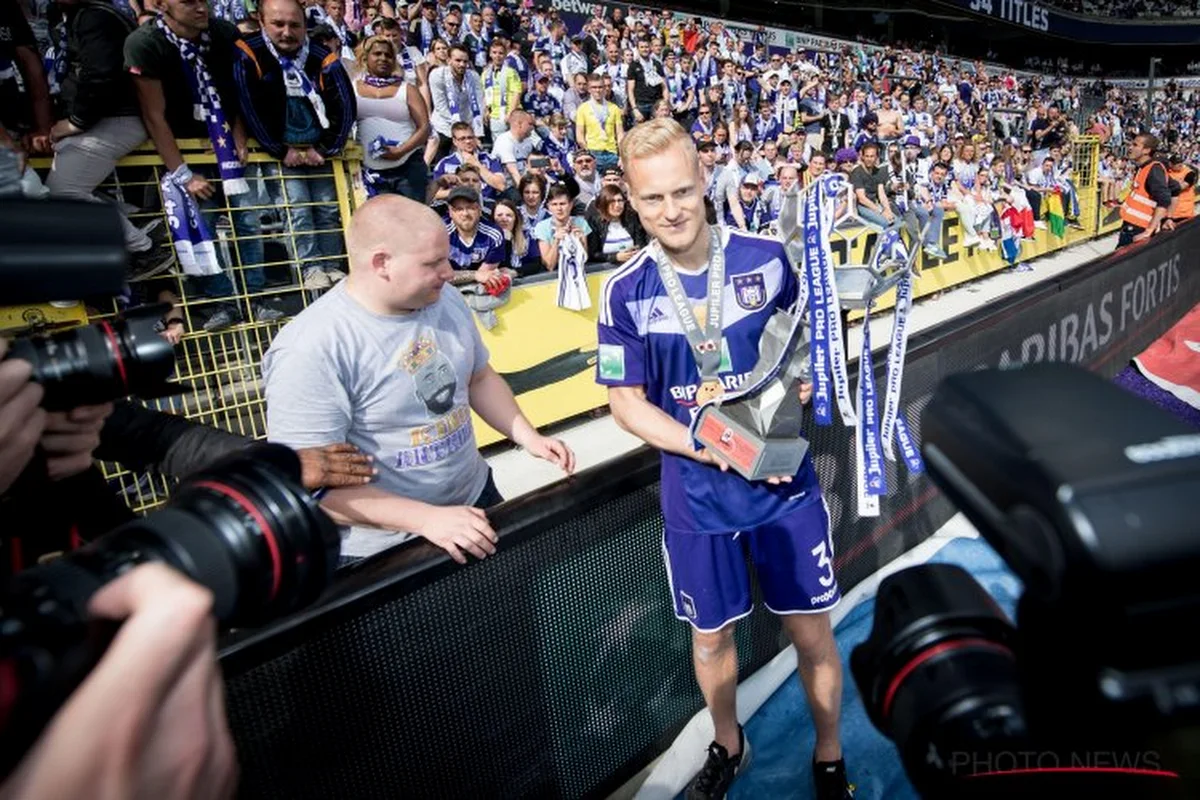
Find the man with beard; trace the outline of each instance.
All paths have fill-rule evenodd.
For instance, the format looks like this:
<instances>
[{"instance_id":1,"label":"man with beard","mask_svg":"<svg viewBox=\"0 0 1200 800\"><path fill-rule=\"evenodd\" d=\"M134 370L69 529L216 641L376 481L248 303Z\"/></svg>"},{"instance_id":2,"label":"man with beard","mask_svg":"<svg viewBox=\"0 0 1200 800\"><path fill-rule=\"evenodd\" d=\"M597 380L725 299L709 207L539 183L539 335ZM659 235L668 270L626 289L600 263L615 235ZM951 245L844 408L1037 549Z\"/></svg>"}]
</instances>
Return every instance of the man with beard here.
<instances>
[{"instance_id":1,"label":"man with beard","mask_svg":"<svg viewBox=\"0 0 1200 800\"><path fill-rule=\"evenodd\" d=\"M534 456L553 462L569 474L574 470L574 453L561 441L541 436L522 414L506 381L492 369L472 314L457 289L447 284L453 274L446 226L431 209L397 195L379 195L356 210L346 235L351 274L292 320L277 335L263 362L269 438L296 448L349 442L374 459L380 475L373 485L332 489L321 498L323 507L343 528L342 557L353 560L384 550L417 534L445 550L458 562L495 553L497 538L482 510L502 500L476 444L470 411Z\"/></svg>"},{"instance_id":2,"label":"man with beard","mask_svg":"<svg viewBox=\"0 0 1200 800\"><path fill-rule=\"evenodd\" d=\"M611 412L618 425L662 452L663 550L676 616L692 625L693 666L715 728L705 764L686 789L687 799L722 798L749 760L749 746L736 715L737 660L733 623L753 610L746 553L754 562L765 604L777 615L797 650L800 676L816 726L813 771L817 800L851 799L838 735L842 671L828 612L841 599L833 565L829 522L810 454L795 473L748 482L717 454L697 448L687 427L698 404L739 387L757 362L761 335L774 311L792 306L800 291L782 244L776 239L706 224L703 181L693 140L675 120L656 119L633 128L621 144L621 161L627 171L630 201L653 240L640 254L615 271L603 287L599 315L598 383L607 387ZM813 386L800 386L800 400L807 402Z\"/></svg>"}]
</instances>

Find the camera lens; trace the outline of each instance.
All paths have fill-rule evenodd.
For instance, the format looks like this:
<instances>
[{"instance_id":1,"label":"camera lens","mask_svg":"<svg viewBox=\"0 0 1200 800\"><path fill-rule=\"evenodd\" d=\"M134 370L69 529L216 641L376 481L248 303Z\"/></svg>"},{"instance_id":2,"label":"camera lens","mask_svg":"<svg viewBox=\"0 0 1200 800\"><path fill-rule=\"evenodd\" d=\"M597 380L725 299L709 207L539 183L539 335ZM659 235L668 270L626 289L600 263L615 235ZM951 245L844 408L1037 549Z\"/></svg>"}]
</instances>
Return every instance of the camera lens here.
<instances>
[{"instance_id":1,"label":"camera lens","mask_svg":"<svg viewBox=\"0 0 1200 800\"><path fill-rule=\"evenodd\" d=\"M314 601L332 579L341 544L336 528L312 497L299 484L300 468L297 456L287 447L262 443L242 451L185 480L176 490L167 508L114 531L99 542L116 553L137 551L134 560L165 560L214 592L216 616L227 625L242 626L259 624Z\"/></svg>"},{"instance_id":2,"label":"camera lens","mask_svg":"<svg viewBox=\"0 0 1200 800\"><path fill-rule=\"evenodd\" d=\"M88 623L87 601L106 584L137 564L157 561L170 565L213 592L214 614L226 627L258 625L314 601L332 579L341 544L335 525L300 485L300 458L286 446L262 443L233 453L182 483L166 508L123 526L65 557L18 573L8 582L0 619L0 776L12 767L103 654L117 625Z\"/></svg>"},{"instance_id":3,"label":"camera lens","mask_svg":"<svg viewBox=\"0 0 1200 800\"><path fill-rule=\"evenodd\" d=\"M99 404L130 395L156 396L173 372L174 352L172 345L155 332L153 314L142 315L132 312L125 320L106 321L49 335L17 339L11 343L7 357L24 359L33 365L32 379L44 387L43 408L54 411L67 410L78 406Z\"/></svg>"},{"instance_id":4,"label":"camera lens","mask_svg":"<svg viewBox=\"0 0 1200 800\"><path fill-rule=\"evenodd\" d=\"M1025 730L1013 644L1016 630L980 585L965 571L954 565L934 564L903 570L883 580L877 596L871 637L852 651L851 670L873 724L897 745L910 778L920 792L942 797L956 776L965 777L985 753L1025 737Z\"/></svg>"}]
</instances>

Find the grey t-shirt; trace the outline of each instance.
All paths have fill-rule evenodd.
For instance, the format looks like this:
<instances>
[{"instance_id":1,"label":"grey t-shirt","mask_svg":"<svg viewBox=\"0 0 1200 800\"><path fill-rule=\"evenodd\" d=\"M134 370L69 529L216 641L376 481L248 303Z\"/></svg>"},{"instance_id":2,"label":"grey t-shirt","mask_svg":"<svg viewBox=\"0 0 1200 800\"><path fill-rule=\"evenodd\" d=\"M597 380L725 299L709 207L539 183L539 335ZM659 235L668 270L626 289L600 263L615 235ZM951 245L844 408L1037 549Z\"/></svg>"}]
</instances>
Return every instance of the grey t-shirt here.
<instances>
[{"instance_id":1,"label":"grey t-shirt","mask_svg":"<svg viewBox=\"0 0 1200 800\"><path fill-rule=\"evenodd\" d=\"M488 468L476 447L467 388L472 375L487 365L489 356L460 292L447 283L437 303L416 312L384 317L367 311L347 294L344 281L333 288L279 331L263 361L269 440L300 448L347 442L374 457L379 474L374 485L391 493L440 506L471 505L485 488ZM343 555L366 556L397 544L410 536L356 526L343 532Z\"/></svg>"}]
</instances>

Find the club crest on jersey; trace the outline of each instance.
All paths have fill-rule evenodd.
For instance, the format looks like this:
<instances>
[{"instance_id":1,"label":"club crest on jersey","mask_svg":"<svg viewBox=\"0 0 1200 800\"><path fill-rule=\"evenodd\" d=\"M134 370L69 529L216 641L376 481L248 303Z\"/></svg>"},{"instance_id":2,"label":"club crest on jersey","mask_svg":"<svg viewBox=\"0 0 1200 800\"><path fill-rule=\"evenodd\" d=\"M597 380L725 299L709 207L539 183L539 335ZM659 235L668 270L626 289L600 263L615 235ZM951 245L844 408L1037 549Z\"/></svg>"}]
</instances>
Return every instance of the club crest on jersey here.
<instances>
[{"instance_id":1,"label":"club crest on jersey","mask_svg":"<svg viewBox=\"0 0 1200 800\"><path fill-rule=\"evenodd\" d=\"M732 278L736 301L741 308L748 311L755 311L763 307L766 301L766 290L764 276L760 271L741 275L736 275Z\"/></svg>"}]
</instances>

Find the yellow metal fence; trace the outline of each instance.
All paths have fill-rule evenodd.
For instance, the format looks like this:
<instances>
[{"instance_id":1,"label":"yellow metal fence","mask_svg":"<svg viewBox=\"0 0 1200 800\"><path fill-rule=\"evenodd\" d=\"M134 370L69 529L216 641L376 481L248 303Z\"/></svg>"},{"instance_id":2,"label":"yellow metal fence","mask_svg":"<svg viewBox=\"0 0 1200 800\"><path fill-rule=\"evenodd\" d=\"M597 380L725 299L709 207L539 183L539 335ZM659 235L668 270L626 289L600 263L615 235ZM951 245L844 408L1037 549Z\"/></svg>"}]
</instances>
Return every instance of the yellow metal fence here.
<instances>
[{"instance_id":1,"label":"yellow metal fence","mask_svg":"<svg viewBox=\"0 0 1200 800\"><path fill-rule=\"evenodd\" d=\"M206 176L217 191L202 206L224 275L198 278L183 274L176 262L168 271L130 282L131 295L102 307L78 305L68 308L45 305L32 309L8 309L0 322L5 329L41 322L48 326L95 321L113 316L124 306L166 302L173 306L163 320L182 319L185 327L166 329L179 334L176 350L176 377L188 387L184 394L147 403L153 407L255 439L266 436L265 406L260 377L261 358L282 325L320 295L319 290L305 289L306 271L323 266L346 271L343 231L362 193L354 190L360 167L357 148L319 168L292 170L252 147L245 172L251 191L232 200L223 193L210 144L203 141L180 141L182 155L194 172ZM135 226L148 228L169 254L171 248L161 187L165 167L149 143L121 160L111 177L96 191L100 197L120 204ZM159 505L170 492L170 482L159 474L131 472L114 464L104 464L106 475L136 512ZM206 329L222 311L235 320L217 330ZM43 174L51 168L49 158L31 162Z\"/></svg>"}]
</instances>

